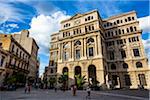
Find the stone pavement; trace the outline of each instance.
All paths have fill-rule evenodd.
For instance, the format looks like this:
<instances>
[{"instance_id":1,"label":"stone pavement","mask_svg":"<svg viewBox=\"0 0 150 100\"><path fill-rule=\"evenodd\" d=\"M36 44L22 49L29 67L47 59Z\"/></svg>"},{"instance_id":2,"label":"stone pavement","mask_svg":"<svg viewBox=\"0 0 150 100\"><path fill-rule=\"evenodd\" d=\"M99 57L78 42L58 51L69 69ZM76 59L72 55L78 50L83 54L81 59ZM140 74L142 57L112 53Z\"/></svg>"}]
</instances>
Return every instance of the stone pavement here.
<instances>
[{"instance_id":1,"label":"stone pavement","mask_svg":"<svg viewBox=\"0 0 150 100\"><path fill-rule=\"evenodd\" d=\"M0 100L86 100L86 95L87 95L86 91L77 91L77 96L72 96L71 91L67 91L65 92L61 91L57 91L56 94L54 90L42 90L40 89L36 90L34 89L30 92L32 93L27 93L25 94L23 89L19 89L16 91L0 91ZM149 97L149 93L148 91L131 90L113 90L111 91L92 91L91 98L90 100L111 100L109 99L114 100L150 100L148 99Z\"/></svg>"}]
</instances>

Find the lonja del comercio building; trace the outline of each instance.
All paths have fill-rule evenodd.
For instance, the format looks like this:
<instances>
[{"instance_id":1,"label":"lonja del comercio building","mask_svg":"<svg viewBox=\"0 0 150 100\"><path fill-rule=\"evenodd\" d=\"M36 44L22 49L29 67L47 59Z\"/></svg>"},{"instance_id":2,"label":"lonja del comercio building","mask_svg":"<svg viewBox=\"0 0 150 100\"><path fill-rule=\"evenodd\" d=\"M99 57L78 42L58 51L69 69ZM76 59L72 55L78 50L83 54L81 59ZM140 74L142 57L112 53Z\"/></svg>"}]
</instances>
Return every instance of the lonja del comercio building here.
<instances>
[{"instance_id":1,"label":"lonja del comercio building","mask_svg":"<svg viewBox=\"0 0 150 100\"><path fill-rule=\"evenodd\" d=\"M136 12L134 11L129 12L114 16L104 19L101 18L99 12L96 10L95 10L82 14L76 14L70 18L65 20L61 21L61 28L59 32L51 34L50 51L50 60L47 73L47 79L51 77L56 78L66 72L68 73L68 81L67 83L68 87L75 83L75 75L85 76L87 80L85 81L98 81L98 85L105 89L109 88L108 87L109 82L116 88L126 88L135 89L139 87L139 86L143 86L144 88L149 89L150 87L150 70L148 66L148 59L145 53L144 48L141 37L142 31L139 26L139 21L138 23Z\"/></svg>"}]
</instances>

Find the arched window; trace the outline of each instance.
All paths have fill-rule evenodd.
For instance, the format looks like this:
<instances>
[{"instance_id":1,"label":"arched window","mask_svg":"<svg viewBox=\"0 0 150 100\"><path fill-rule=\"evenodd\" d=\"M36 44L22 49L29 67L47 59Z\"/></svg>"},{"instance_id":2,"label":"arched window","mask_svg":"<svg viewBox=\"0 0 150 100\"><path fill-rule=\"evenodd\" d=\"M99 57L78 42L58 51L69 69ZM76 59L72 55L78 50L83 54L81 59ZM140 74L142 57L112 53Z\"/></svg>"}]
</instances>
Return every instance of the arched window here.
<instances>
[{"instance_id":1,"label":"arched window","mask_svg":"<svg viewBox=\"0 0 150 100\"><path fill-rule=\"evenodd\" d=\"M64 44L63 47L64 48L68 48L69 47L68 44Z\"/></svg>"},{"instance_id":2,"label":"arched window","mask_svg":"<svg viewBox=\"0 0 150 100\"><path fill-rule=\"evenodd\" d=\"M141 62L136 62L136 67L138 68L142 68L143 66Z\"/></svg>"},{"instance_id":3,"label":"arched window","mask_svg":"<svg viewBox=\"0 0 150 100\"><path fill-rule=\"evenodd\" d=\"M114 70L116 69L116 65L115 64L111 64L111 69Z\"/></svg>"},{"instance_id":4,"label":"arched window","mask_svg":"<svg viewBox=\"0 0 150 100\"><path fill-rule=\"evenodd\" d=\"M127 63L123 63L123 68L126 69L128 68L128 64Z\"/></svg>"},{"instance_id":5,"label":"arched window","mask_svg":"<svg viewBox=\"0 0 150 100\"><path fill-rule=\"evenodd\" d=\"M74 45L76 46L77 45L81 45L81 42L78 40L77 40Z\"/></svg>"},{"instance_id":6,"label":"arched window","mask_svg":"<svg viewBox=\"0 0 150 100\"><path fill-rule=\"evenodd\" d=\"M89 38L87 42L87 43L91 43L95 41L94 40L93 38Z\"/></svg>"}]
</instances>

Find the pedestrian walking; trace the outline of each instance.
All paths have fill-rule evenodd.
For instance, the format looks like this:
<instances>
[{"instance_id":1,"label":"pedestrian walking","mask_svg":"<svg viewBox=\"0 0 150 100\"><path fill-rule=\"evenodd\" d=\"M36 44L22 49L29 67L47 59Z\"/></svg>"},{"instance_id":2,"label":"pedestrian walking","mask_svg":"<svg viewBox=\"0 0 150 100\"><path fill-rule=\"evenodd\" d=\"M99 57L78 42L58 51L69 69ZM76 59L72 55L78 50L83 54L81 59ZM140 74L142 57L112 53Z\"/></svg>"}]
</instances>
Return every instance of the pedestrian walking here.
<instances>
[{"instance_id":1,"label":"pedestrian walking","mask_svg":"<svg viewBox=\"0 0 150 100\"><path fill-rule=\"evenodd\" d=\"M28 87L28 93L30 93L31 89L31 84L29 82Z\"/></svg>"},{"instance_id":2,"label":"pedestrian walking","mask_svg":"<svg viewBox=\"0 0 150 100\"><path fill-rule=\"evenodd\" d=\"M28 83L26 83L25 86L25 94L27 92L28 88Z\"/></svg>"},{"instance_id":3,"label":"pedestrian walking","mask_svg":"<svg viewBox=\"0 0 150 100\"><path fill-rule=\"evenodd\" d=\"M76 92L77 88L76 85L72 85L71 89L72 91L73 96L76 96Z\"/></svg>"},{"instance_id":4,"label":"pedestrian walking","mask_svg":"<svg viewBox=\"0 0 150 100\"><path fill-rule=\"evenodd\" d=\"M87 93L90 98L91 92L91 90L89 86L87 88Z\"/></svg>"},{"instance_id":5,"label":"pedestrian walking","mask_svg":"<svg viewBox=\"0 0 150 100\"><path fill-rule=\"evenodd\" d=\"M112 89L112 81L110 80L108 81L109 87L109 89Z\"/></svg>"},{"instance_id":6,"label":"pedestrian walking","mask_svg":"<svg viewBox=\"0 0 150 100\"><path fill-rule=\"evenodd\" d=\"M86 90L87 92L86 100L89 99L91 99L91 88L88 86Z\"/></svg>"},{"instance_id":7,"label":"pedestrian walking","mask_svg":"<svg viewBox=\"0 0 150 100\"><path fill-rule=\"evenodd\" d=\"M57 86L54 87L55 92L57 92Z\"/></svg>"}]
</instances>

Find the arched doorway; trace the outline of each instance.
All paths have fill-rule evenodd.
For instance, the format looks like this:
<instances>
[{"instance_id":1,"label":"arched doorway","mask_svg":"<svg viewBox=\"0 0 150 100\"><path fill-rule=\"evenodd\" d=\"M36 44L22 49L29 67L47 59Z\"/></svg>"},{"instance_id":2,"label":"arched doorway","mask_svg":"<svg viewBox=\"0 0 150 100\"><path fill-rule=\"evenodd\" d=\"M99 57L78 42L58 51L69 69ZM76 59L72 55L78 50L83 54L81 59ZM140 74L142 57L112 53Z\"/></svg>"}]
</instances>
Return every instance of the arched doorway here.
<instances>
[{"instance_id":1,"label":"arched doorway","mask_svg":"<svg viewBox=\"0 0 150 100\"><path fill-rule=\"evenodd\" d=\"M68 73L69 71L67 67L64 67L62 71L62 74L61 79L63 84L62 89L64 90L68 89L68 83L69 77Z\"/></svg>"},{"instance_id":2,"label":"arched doorway","mask_svg":"<svg viewBox=\"0 0 150 100\"><path fill-rule=\"evenodd\" d=\"M77 86L77 77L81 77L81 67L80 66L76 66L74 70L75 83Z\"/></svg>"},{"instance_id":3,"label":"arched doorway","mask_svg":"<svg viewBox=\"0 0 150 100\"><path fill-rule=\"evenodd\" d=\"M88 70L88 80L90 85L96 85L97 84L96 73L96 69L95 65L89 65Z\"/></svg>"},{"instance_id":4,"label":"arched doorway","mask_svg":"<svg viewBox=\"0 0 150 100\"><path fill-rule=\"evenodd\" d=\"M75 75L80 75L81 77L81 67L80 66L76 66L75 69Z\"/></svg>"},{"instance_id":5,"label":"arched doorway","mask_svg":"<svg viewBox=\"0 0 150 100\"><path fill-rule=\"evenodd\" d=\"M68 68L66 67L64 67L62 71L63 74L65 74L65 72L68 73Z\"/></svg>"}]
</instances>

